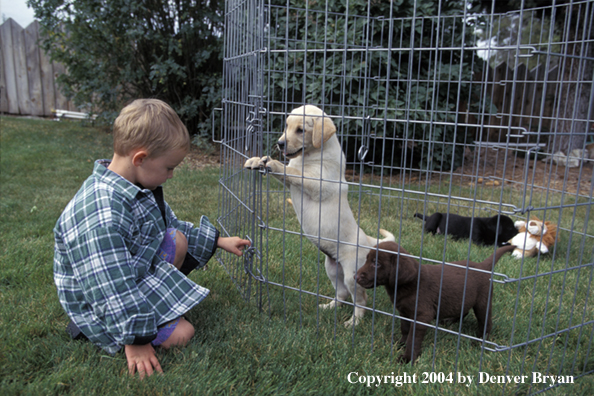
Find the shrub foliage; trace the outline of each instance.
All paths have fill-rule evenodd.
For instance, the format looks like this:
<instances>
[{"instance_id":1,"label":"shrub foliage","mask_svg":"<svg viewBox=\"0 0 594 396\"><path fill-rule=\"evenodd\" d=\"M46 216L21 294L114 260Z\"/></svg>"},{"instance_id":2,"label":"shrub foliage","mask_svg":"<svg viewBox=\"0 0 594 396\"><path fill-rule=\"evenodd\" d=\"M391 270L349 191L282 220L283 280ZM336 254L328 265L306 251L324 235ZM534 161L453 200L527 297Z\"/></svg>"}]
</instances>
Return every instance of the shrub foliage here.
<instances>
[{"instance_id":1,"label":"shrub foliage","mask_svg":"<svg viewBox=\"0 0 594 396\"><path fill-rule=\"evenodd\" d=\"M28 4L33 8L44 32L43 46L53 59L64 64L68 73L61 76L60 81L65 92L76 104L96 113L108 122L114 119L123 105L135 98L149 97L162 99L173 107L187 126L191 134L204 134L210 131L209 121L212 109L219 104L222 69L222 45L223 19L221 9L224 3L218 0L144 0L29 0Z\"/></svg>"},{"instance_id":2,"label":"shrub foliage","mask_svg":"<svg viewBox=\"0 0 594 396\"><path fill-rule=\"evenodd\" d=\"M287 105L307 103L323 104L328 113L343 117L342 133L356 146L381 143L385 149L373 148L375 159L391 165L403 156L393 155L395 150L409 150L410 167L450 170L462 163L464 147L472 131L458 125L464 112L480 114L490 106L481 99L480 84L473 83L473 75L482 70L482 62L467 46L475 40L471 9L465 11L464 1L422 2L411 0L378 1L372 0L283 1L273 0L265 7L268 16L264 30L268 37L267 69L270 73L264 94L269 101L285 110ZM125 103L136 97L156 97L170 103L178 113L192 134L207 135L210 130L210 115L221 99L223 35L223 2L216 0L150 0L29 0L45 32L43 45L54 59L66 65L68 73L60 78L66 93L79 105L87 105L109 122L114 118ZM347 155L351 161L355 155L352 149Z\"/></svg>"},{"instance_id":3,"label":"shrub foliage","mask_svg":"<svg viewBox=\"0 0 594 396\"><path fill-rule=\"evenodd\" d=\"M421 2L412 0L379 1L353 0L346 2L339 0L316 1L292 0L290 9L283 1L270 8L271 62L272 77L267 91L276 103L321 103L328 114L343 116L342 134L359 141L355 145L365 144L365 137L373 134L375 143L390 141L393 148L406 149L406 142L414 142L415 160L407 166L448 171L461 164L465 146L472 130L457 125L466 111L474 113L490 107L482 100L480 84L473 83L475 73L482 72L482 62L469 47L475 42L474 26L478 21L472 10L465 11L464 1ZM349 160L355 155L347 153Z\"/></svg>"}]
</instances>

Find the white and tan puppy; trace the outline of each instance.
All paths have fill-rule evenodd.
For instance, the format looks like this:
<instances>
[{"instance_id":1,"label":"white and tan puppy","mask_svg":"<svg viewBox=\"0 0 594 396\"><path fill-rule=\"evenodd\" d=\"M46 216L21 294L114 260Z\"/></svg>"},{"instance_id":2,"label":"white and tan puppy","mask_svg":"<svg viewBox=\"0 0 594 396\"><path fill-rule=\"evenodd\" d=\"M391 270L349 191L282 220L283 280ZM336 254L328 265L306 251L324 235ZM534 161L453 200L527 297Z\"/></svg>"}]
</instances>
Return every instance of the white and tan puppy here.
<instances>
[{"instance_id":1,"label":"white and tan puppy","mask_svg":"<svg viewBox=\"0 0 594 396\"><path fill-rule=\"evenodd\" d=\"M344 174L346 162L341 146L335 134L336 128L331 118L320 109L310 104L294 109L287 118L285 131L278 141L278 147L290 161L287 168L280 162L269 157L254 157L247 160L244 167L250 169L264 169L290 189L292 203L305 235L326 255L325 264L326 272L336 290L337 299L328 304L320 305L324 308L332 308L344 301L350 293L356 306L353 317L344 324L348 327L357 324L364 314L366 301L366 293L364 288L356 285L354 277L358 268L363 266L370 248L376 246L379 239L368 237L357 224L347 200L348 188ZM386 238L380 241L394 241L394 235L384 230L379 231Z\"/></svg>"}]
</instances>

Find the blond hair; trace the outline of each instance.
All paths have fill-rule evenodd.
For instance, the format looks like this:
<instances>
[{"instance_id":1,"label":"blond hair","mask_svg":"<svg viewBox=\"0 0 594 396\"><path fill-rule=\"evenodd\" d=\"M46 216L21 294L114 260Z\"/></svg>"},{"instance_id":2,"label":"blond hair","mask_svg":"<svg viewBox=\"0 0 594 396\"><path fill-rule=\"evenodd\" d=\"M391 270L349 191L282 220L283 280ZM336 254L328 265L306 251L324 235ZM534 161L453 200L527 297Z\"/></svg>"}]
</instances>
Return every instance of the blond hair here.
<instances>
[{"instance_id":1,"label":"blond hair","mask_svg":"<svg viewBox=\"0 0 594 396\"><path fill-rule=\"evenodd\" d=\"M156 99L137 99L122 109L119 115L114 122L113 135L114 152L119 155L126 156L133 150L142 148L147 151L150 157L157 157L168 151L184 148L189 151L190 145L190 139L187 129L173 109L163 101Z\"/></svg>"}]
</instances>

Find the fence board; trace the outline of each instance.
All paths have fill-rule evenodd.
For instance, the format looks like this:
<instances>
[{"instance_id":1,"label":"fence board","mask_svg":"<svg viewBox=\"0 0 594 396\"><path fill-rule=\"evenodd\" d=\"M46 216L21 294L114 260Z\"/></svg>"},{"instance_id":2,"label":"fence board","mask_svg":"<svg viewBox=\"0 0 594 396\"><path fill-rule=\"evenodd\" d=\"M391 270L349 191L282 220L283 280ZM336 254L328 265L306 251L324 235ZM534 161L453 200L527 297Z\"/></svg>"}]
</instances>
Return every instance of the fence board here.
<instances>
[{"instance_id":1,"label":"fence board","mask_svg":"<svg viewBox=\"0 0 594 396\"><path fill-rule=\"evenodd\" d=\"M52 110L54 110L56 101L55 94L56 89L55 88L53 64L50 59L43 50L39 51L40 55L40 68L41 78L43 90L43 112L44 116L52 116Z\"/></svg>"},{"instance_id":2,"label":"fence board","mask_svg":"<svg viewBox=\"0 0 594 396\"><path fill-rule=\"evenodd\" d=\"M537 66L527 73L527 77L525 85L526 87L525 89L526 95L524 99L525 104L524 105L523 114L527 116L523 124L528 130L532 130L532 128L537 131L538 125L538 121L531 116L538 111L540 104L540 97L536 95L536 93L540 84L536 81L539 70Z\"/></svg>"},{"instance_id":3,"label":"fence board","mask_svg":"<svg viewBox=\"0 0 594 396\"><path fill-rule=\"evenodd\" d=\"M518 126L522 125L524 120L522 116L526 111L525 107L526 103L524 100L526 97L528 74L528 69L524 64L520 63L512 73L511 78L516 82L512 92L513 96L513 103L511 104L510 113L514 115L511 121L511 125Z\"/></svg>"},{"instance_id":4,"label":"fence board","mask_svg":"<svg viewBox=\"0 0 594 396\"><path fill-rule=\"evenodd\" d=\"M27 67L25 45L24 29L14 21L12 21L12 33L14 57L18 98L19 114L23 115L27 115L31 114L30 105L29 89Z\"/></svg>"},{"instance_id":5,"label":"fence board","mask_svg":"<svg viewBox=\"0 0 594 396\"><path fill-rule=\"evenodd\" d=\"M40 57L39 56L38 37L39 23L34 20L24 31L27 71L27 75L29 90L29 94L30 114L36 116L40 116L44 114L43 107L43 89L41 79Z\"/></svg>"},{"instance_id":6,"label":"fence board","mask_svg":"<svg viewBox=\"0 0 594 396\"><path fill-rule=\"evenodd\" d=\"M8 112L8 97L6 91L6 82L4 70L4 51L2 45L2 35L0 35L0 112L4 113Z\"/></svg>"},{"instance_id":7,"label":"fence board","mask_svg":"<svg viewBox=\"0 0 594 396\"><path fill-rule=\"evenodd\" d=\"M7 101L7 109L8 113L17 114L19 113L18 99L16 80L16 74L14 56L12 34L12 26L14 21L10 18L0 26L0 31L3 56L3 67L6 85Z\"/></svg>"},{"instance_id":8,"label":"fence board","mask_svg":"<svg viewBox=\"0 0 594 396\"><path fill-rule=\"evenodd\" d=\"M68 100L61 91L58 89L54 92L56 93L55 98L56 96L55 108L57 109L72 110L76 110L73 108L69 108ZM65 67L61 64L53 62L54 78L55 82L59 76L65 73Z\"/></svg>"}]
</instances>

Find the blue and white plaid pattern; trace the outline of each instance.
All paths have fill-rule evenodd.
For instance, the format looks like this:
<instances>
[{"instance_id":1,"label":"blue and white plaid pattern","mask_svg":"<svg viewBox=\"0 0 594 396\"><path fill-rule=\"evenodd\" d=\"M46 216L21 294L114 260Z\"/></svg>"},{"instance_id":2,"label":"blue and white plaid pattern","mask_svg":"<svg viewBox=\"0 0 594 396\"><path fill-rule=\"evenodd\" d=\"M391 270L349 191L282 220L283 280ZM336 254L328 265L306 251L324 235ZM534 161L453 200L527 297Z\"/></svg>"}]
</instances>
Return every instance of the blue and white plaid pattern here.
<instances>
[{"instance_id":1,"label":"blue and white plaid pattern","mask_svg":"<svg viewBox=\"0 0 594 396\"><path fill-rule=\"evenodd\" d=\"M198 229L191 223L178 220L169 206L165 204L167 225L164 221L152 191L141 189L107 168L109 161L101 160L96 162L93 173L66 207L54 228L55 238L54 277L60 301L67 314L91 341L113 355L124 345L133 343L135 338L156 335L158 326L183 315L207 296L210 291L194 283L170 264L158 257L157 253L167 228L176 228L188 238L188 252L194 256L203 267L216 251L217 230L206 217L202 217Z\"/></svg>"}]
</instances>

